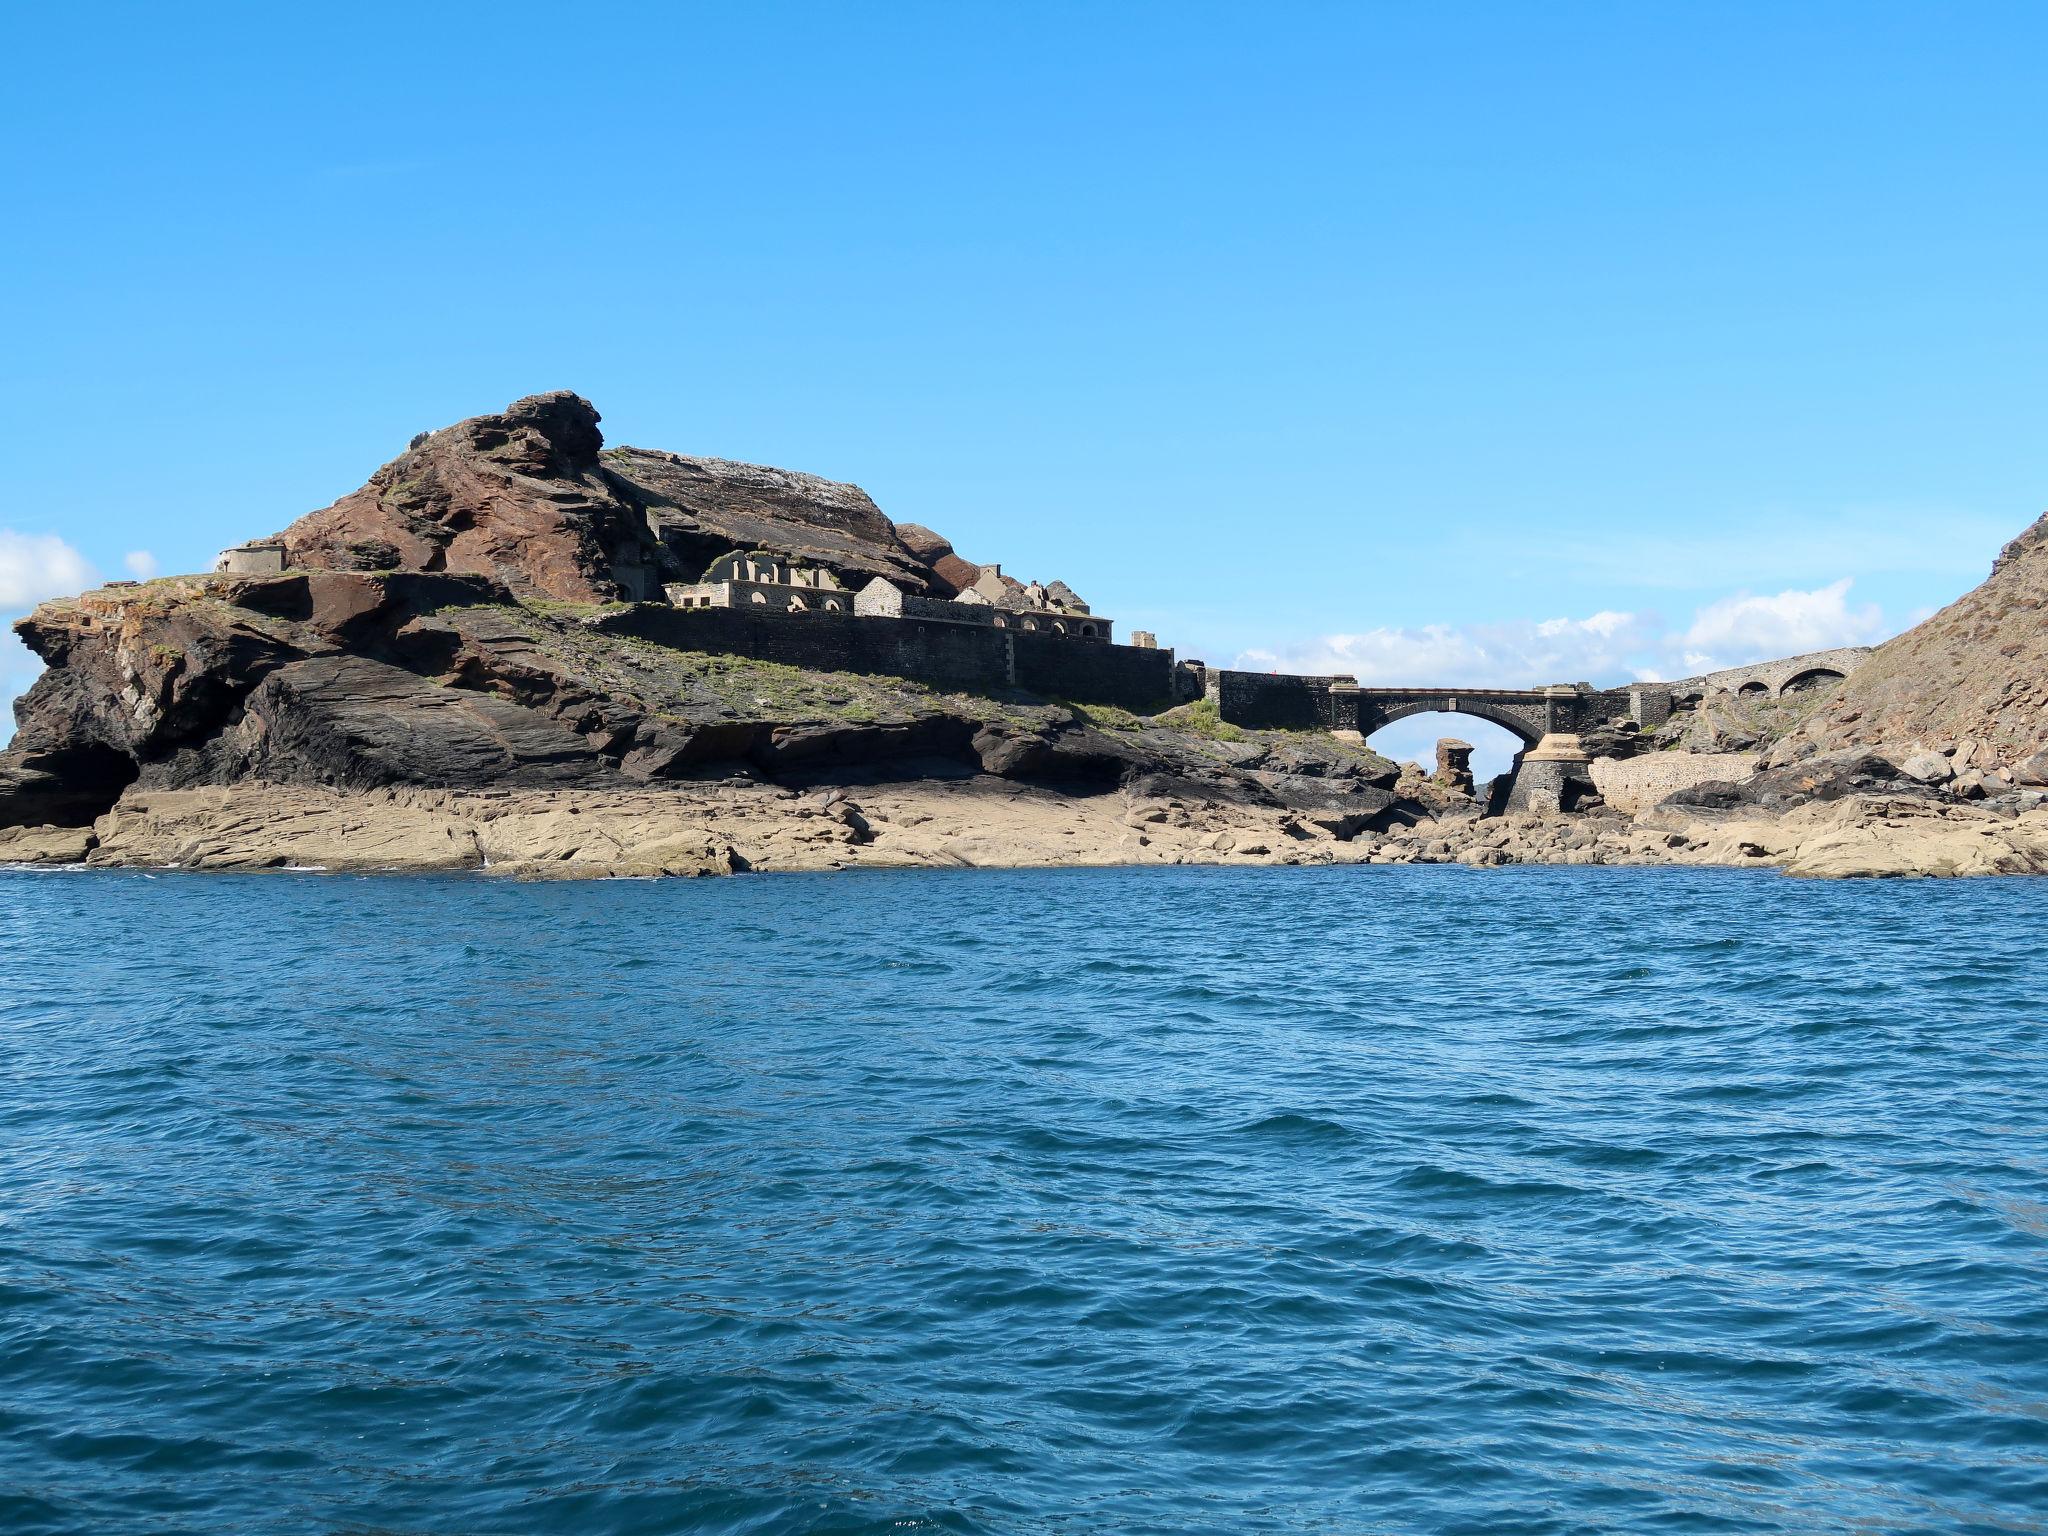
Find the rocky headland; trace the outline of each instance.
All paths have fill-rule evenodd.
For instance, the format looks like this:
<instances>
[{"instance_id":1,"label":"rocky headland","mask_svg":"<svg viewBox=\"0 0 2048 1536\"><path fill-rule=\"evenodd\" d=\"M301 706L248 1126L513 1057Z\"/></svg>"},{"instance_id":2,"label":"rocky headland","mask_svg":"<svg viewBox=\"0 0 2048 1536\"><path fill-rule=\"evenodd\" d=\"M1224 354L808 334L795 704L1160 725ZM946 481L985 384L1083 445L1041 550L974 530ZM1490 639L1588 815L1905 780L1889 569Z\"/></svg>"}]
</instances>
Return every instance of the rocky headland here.
<instances>
[{"instance_id":1,"label":"rocky headland","mask_svg":"<svg viewBox=\"0 0 2048 1536\"><path fill-rule=\"evenodd\" d=\"M360 489L263 541L255 567L121 584L44 604L15 628L48 667L16 707L18 733L0 760L0 861L209 869L478 870L529 877L628 876L856 867L1215 863L1712 863L1816 875L2048 872L2048 687L2040 606L2048 591L2048 535L2039 523L2009 547L1984 585L1829 683L1762 698L1710 688L1656 728L1587 731L1590 774L1553 812L1497 815L1501 788L1473 784L1462 743L1446 742L1433 771L1396 764L1324 730L1252 730L1222 717L1213 694L1105 704L1007 684L894 675L852 655L844 669L684 643L648 621L668 583L695 583L732 550L756 552L834 594L887 590L900 612L993 603L981 620L1077 623L1091 611L1062 584L1026 587L922 527L893 524L859 488L777 469L605 444L589 402L556 392L420 437ZM832 612L782 618L815 634L912 620Z\"/></svg>"}]
</instances>

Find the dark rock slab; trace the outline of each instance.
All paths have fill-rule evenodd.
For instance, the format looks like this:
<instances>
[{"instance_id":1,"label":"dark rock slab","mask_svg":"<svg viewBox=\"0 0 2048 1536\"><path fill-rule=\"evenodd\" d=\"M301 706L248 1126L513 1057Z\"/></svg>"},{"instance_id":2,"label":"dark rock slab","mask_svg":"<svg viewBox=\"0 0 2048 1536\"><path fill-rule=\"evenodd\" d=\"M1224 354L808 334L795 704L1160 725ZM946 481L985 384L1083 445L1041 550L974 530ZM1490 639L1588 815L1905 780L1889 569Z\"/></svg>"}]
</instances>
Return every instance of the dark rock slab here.
<instances>
[{"instance_id":1,"label":"dark rock slab","mask_svg":"<svg viewBox=\"0 0 2048 1536\"><path fill-rule=\"evenodd\" d=\"M614 767L579 737L544 714L493 696L437 685L398 668L360 656L313 658L281 668L252 693L232 740L231 775L285 782L315 782L356 789L402 784L448 787L584 785L615 788L621 781Z\"/></svg>"},{"instance_id":2,"label":"dark rock slab","mask_svg":"<svg viewBox=\"0 0 2048 1536\"><path fill-rule=\"evenodd\" d=\"M1881 793L1900 798L1934 798L1934 790L1904 773L1891 760L1871 753L1852 752L1815 757L1794 765L1764 770L1740 782L1711 781L1674 792L1662 802L1707 811L1747 811L1781 812L1815 801L1828 801Z\"/></svg>"}]
</instances>

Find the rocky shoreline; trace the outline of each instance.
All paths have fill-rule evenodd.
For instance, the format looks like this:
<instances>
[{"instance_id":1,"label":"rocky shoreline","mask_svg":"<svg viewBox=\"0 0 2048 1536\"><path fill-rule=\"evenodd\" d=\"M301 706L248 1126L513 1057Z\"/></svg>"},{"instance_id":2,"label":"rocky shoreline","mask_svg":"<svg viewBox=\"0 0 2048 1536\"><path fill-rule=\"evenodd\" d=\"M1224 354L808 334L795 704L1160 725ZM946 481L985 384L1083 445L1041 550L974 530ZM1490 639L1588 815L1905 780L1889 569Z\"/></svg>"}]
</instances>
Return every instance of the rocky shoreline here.
<instances>
[{"instance_id":1,"label":"rocky shoreline","mask_svg":"<svg viewBox=\"0 0 2048 1536\"><path fill-rule=\"evenodd\" d=\"M446 790L401 786L369 791L257 783L132 792L90 826L0 828L0 864L184 870L474 874L521 879L618 878L877 868L1055 868L1182 865L1456 864L1475 867L1653 865L1770 869L1805 878L2048 873L2048 807L2014 811L1890 795L1814 800L1781 814L1662 805L1635 817L1599 811L1556 817L1483 817L1474 806L1350 834L1292 810L1201 798L1156 785L1087 794L966 773L957 777L802 789L747 779L612 792L571 789Z\"/></svg>"}]
</instances>

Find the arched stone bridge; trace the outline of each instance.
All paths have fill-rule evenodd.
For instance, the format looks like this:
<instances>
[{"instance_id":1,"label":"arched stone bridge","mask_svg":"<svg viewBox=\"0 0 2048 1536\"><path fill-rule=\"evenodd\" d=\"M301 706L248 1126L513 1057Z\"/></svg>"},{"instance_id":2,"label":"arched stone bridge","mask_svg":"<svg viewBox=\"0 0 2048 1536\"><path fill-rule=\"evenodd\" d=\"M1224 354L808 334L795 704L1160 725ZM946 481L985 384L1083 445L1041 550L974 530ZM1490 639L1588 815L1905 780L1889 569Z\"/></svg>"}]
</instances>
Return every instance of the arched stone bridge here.
<instances>
[{"instance_id":1,"label":"arched stone bridge","mask_svg":"<svg viewBox=\"0 0 2048 1536\"><path fill-rule=\"evenodd\" d=\"M1675 708L1686 709L1714 692L1775 697L1831 686L1856 670L1871 653L1868 648L1852 647L1797 656L1668 683L1640 683L1600 691L1583 682L1529 689L1360 687L1353 676L1301 675L1205 669L1195 662L1204 692L1216 703L1221 720L1242 726L1356 732L1364 738L1407 716L1435 712L1471 715L1503 726L1528 747L1549 733L1576 733L1604 723L1632 721L1646 731L1664 725Z\"/></svg>"},{"instance_id":2,"label":"arched stone bridge","mask_svg":"<svg viewBox=\"0 0 2048 1536\"><path fill-rule=\"evenodd\" d=\"M1606 721L1631 719L1652 730L1669 716L1669 697L1655 684L1597 691L1582 683L1531 689L1454 688L1362 688L1349 676L1309 676L1217 671L1208 673L1207 690L1216 701L1221 719L1242 726L1306 729L1318 728L1368 737L1385 726L1412 715L1437 712L1471 715L1500 725L1530 747L1548 732L1572 733Z\"/></svg>"},{"instance_id":3,"label":"arched stone bridge","mask_svg":"<svg viewBox=\"0 0 2048 1536\"><path fill-rule=\"evenodd\" d=\"M1367 738L1385 726L1412 715L1427 713L1466 714L1500 725L1518 737L1524 746L1533 746L1546 733L1576 731L1605 719L1630 717L1628 690L1593 692L1566 685L1534 689L1426 689L1360 688L1334 680L1330 692L1332 730L1352 730Z\"/></svg>"},{"instance_id":4,"label":"arched stone bridge","mask_svg":"<svg viewBox=\"0 0 2048 1536\"><path fill-rule=\"evenodd\" d=\"M1846 647L1718 671L1669 683L1674 702L1682 707L1698 703L1708 694L1723 691L1743 697L1779 698L1817 688L1831 687L1856 671L1871 654L1871 647Z\"/></svg>"}]
</instances>

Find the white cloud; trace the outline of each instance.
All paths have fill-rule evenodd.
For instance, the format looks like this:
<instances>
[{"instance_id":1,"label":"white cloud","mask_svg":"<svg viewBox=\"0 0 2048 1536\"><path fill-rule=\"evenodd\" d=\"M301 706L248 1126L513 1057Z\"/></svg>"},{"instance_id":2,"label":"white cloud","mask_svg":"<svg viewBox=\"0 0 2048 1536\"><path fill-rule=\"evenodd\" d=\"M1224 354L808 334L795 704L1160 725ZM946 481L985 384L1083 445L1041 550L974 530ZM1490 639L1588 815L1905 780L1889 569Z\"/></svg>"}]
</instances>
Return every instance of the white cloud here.
<instances>
[{"instance_id":1,"label":"white cloud","mask_svg":"<svg viewBox=\"0 0 2048 1536\"><path fill-rule=\"evenodd\" d=\"M1655 615L1604 611L1582 619L1563 618L1469 626L1431 625L1418 628L1380 628L1360 633L1328 635L1278 650L1255 650L1240 656L1238 665L1245 669L1316 673L1351 673L1365 686L1436 683L1507 687L1636 676L1643 658L1658 652L1662 628Z\"/></svg>"},{"instance_id":2,"label":"white cloud","mask_svg":"<svg viewBox=\"0 0 2048 1536\"><path fill-rule=\"evenodd\" d=\"M11 632L13 617L46 598L74 593L93 585L97 575L88 561L74 548L56 535L29 535L0 528L0 748L13 738L12 703L16 696L27 689L41 669L41 663Z\"/></svg>"},{"instance_id":3,"label":"white cloud","mask_svg":"<svg viewBox=\"0 0 2048 1536\"><path fill-rule=\"evenodd\" d=\"M1846 577L1812 591L1787 590L1770 597L1741 592L1699 609L1682 640L1689 663L1695 657L1706 660L1705 670L1838 647L1874 642L1886 632L1882 612L1875 603L1852 608L1847 600L1852 580Z\"/></svg>"},{"instance_id":4,"label":"white cloud","mask_svg":"<svg viewBox=\"0 0 2048 1536\"><path fill-rule=\"evenodd\" d=\"M1528 687L1585 680L1606 687L1633 680L1671 679L1765 659L1876 641L1889 632L1878 605L1849 605L1850 578L1809 591L1789 590L1770 597L1738 592L1697 609L1688 627L1676 630L1653 612L1600 611L1589 616L1462 626L1444 624L1325 635L1287 646L1243 652L1235 664L1245 670L1354 674L1363 686L1436 685Z\"/></svg>"},{"instance_id":5,"label":"white cloud","mask_svg":"<svg viewBox=\"0 0 2048 1536\"><path fill-rule=\"evenodd\" d=\"M157 558L152 552L145 550L134 550L124 555L123 562L127 570L138 579L147 581L157 575L160 569L160 564Z\"/></svg>"},{"instance_id":6,"label":"white cloud","mask_svg":"<svg viewBox=\"0 0 2048 1536\"><path fill-rule=\"evenodd\" d=\"M45 598L77 592L91 585L96 577L93 568L78 551L56 535L26 535L0 528L0 614L22 611Z\"/></svg>"},{"instance_id":7,"label":"white cloud","mask_svg":"<svg viewBox=\"0 0 2048 1536\"><path fill-rule=\"evenodd\" d=\"M14 699L28 688L41 668L41 663L21 642L4 621L0 621L0 750L4 750L12 737L14 729L12 706Z\"/></svg>"}]
</instances>

